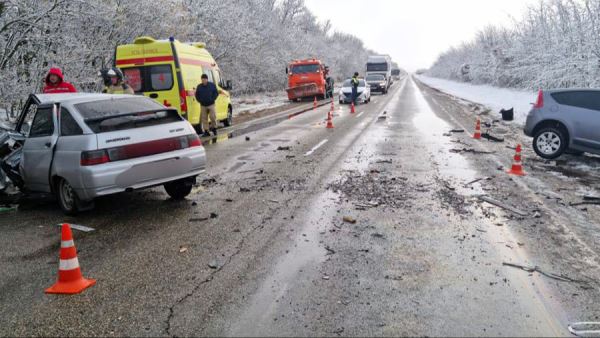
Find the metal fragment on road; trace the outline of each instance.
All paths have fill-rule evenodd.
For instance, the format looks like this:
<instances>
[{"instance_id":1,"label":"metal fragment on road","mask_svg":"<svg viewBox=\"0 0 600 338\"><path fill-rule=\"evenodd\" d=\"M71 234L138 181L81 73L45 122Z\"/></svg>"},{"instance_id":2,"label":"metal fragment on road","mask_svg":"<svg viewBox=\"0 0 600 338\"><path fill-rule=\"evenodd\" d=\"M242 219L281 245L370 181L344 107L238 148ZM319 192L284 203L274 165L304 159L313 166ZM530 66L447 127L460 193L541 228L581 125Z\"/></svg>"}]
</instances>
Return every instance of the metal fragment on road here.
<instances>
[{"instance_id":1,"label":"metal fragment on road","mask_svg":"<svg viewBox=\"0 0 600 338\"><path fill-rule=\"evenodd\" d=\"M600 335L600 322L578 322L576 323L572 323L568 325L568 329L570 333L574 335L579 337L595 335L594 336Z\"/></svg>"},{"instance_id":2,"label":"metal fragment on road","mask_svg":"<svg viewBox=\"0 0 600 338\"><path fill-rule=\"evenodd\" d=\"M67 223L70 225L71 229L75 229L84 232L91 232L96 230L93 228L81 225ZM57 224L57 226L61 227L63 225L61 224Z\"/></svg>"},{"instance_id":3,"label":"metal fragment on road","mask_svg":"<svg viewBox=\"0 0 600 338\"><path fill-rule=\"evenodd\" d=\"M528 213L515 208L499 201L493 199L486 196L479 196L478 198L483 201L499 207L512 212L518 215L523 216L528 216Z\"/></svg>"}]
</instances>

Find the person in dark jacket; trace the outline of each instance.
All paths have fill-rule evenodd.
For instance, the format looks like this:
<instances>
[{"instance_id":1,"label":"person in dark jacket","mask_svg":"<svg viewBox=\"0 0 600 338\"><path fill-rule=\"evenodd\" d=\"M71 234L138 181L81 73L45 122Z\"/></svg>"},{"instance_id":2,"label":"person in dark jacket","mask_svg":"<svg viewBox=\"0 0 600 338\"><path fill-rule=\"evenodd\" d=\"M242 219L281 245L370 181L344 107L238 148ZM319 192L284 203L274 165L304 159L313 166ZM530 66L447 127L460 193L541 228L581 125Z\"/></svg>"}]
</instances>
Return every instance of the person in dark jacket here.
<instances>
[{"instance_id":1,"label":"person in dark jacket","mask_svg":"<svg viewBox=\"0 0 600 338\"><path fill-rule=\"evenodd\" d=\"M358 72L355 72L351 80L352 90L352 101L355 105L358 97L358 87L360 82L358 78L359 74Z\"/></svg>"},{"instance_id":2,"label":"person in dark jacket","mask_svg":"<svg viewBox=\"0 0 600 338\"><path fill-rule=\"evenodd\" d=\"M60 68L51 68L48 73L45 79L45 85L43 89L43 93L46 94L69 93L73 93L77 91L71 83L64 81L64 77Z\"/></svg>"},{"instance_id":3,"label":"person in dark jacket","mask_svg":"<svg viewBox=\"0 0 600 338\"><path fill-rule=\"evenodd\" d=\"M220 93L221 94L228 96L226 92L220 89L213 83L208 81L208 76L204 73L201 78L202 82L197 86L195 96L197 100L201 105L201 120L203 132L203 136L210 136L209 130L212 131L215 136L217 135L216 122L216 112L215 103ZM208 119L210 115L210 124L209 126Z\"/></svg>"}]
</instances>

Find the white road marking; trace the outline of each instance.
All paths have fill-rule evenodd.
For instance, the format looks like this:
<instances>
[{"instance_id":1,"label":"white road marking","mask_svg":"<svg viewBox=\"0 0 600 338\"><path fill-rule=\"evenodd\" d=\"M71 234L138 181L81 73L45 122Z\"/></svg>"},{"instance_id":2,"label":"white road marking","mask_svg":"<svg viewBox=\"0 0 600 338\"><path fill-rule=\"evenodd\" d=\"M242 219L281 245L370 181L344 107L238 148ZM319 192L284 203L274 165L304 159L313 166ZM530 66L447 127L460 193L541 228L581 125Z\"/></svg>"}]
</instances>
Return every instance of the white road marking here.
<instances>
[{"instance_id":1,"label":"white road marking","mask_svg":"<svg viewBox=\"0 0 600 338\"><path fill-rule=\"evenodd\" d=\"M311 149L311 150L304 154L306 155L303 156L309 156L315 152L315 151L329 141L327 140L329 139L325 139L322 141Z\"/></svg>"},{"instance_id":2,"label":"white road marking","mask_svg":"<svg viewBox=\"0 0 600 338\"><path fill-rule=\"evenodd\" d=\"M356 116L357 118L361 116L364 112L361 112L357 115Z\"/></svg>"}]
</instances>

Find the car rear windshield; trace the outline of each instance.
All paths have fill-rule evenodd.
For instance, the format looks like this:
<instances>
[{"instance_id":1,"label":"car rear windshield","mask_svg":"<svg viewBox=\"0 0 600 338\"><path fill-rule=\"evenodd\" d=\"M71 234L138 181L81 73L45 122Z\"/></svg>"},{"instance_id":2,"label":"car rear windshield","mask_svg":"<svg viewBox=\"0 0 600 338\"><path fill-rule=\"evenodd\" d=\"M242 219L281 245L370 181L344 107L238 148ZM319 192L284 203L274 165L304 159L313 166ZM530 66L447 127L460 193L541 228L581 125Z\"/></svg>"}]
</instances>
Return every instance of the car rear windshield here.
<instances>
[{"instance_id":1,"label":"car rear windshield","mask_svg":"<svg viewBox=\"0 0 600 338\"><path fill-rule=\"evenodd\" d=\"M145 98L127 98L123 99L110 99L76 104L75 107L82 116L85 122L94 133L100 133L128 129L132 129L181 121L181 118L176 110L168 109L152 100Z\"/></svg>"},{"instance_id":2,"label":"car rear windshield","mask_svg":"<svg viewBox=\"0 0 600 338\"><path fill-rule=\"evenodd\" d=\"M296 65L291 67L291 73L294 74L298 74L315 73L319 72L320 68L318 64L310 64L306 65Z\"/></svg>"},{"instance_id":3,"label":"car rear windshield","mask_svg":"<svg viewBox=\"0 0 600 338\"><path fill-rule=\"evenodd\" d=\"M342 86L343 87L352 87L351 80L349 79L347 80L345 80ZM366 85L364 80L362 79L360 79L359 82L359 87L365 87Z\"/></svg>"},{"instance_id":4,"label":"car rear windshield","mask_svg":"<svg viewBox=\"0 0 600 338\"><path fill-rule=\"evenodd\" d=\"M385 79L383 75L368 75L366 78L367 81L384 81Z\"/></svg>"},{"instance_id":5,"label":"car rear windshield","mask_svg":"<svg viewBox=\"0 0 600 338\"><path fill-rule=\"evenodd\" d=\"M144 66L128 68L124 68L123 71L127 82L133 89L137 93L143 92L172 90L174 83L172 68L170 64L165 65L160 65Z\"/></svg>"},{"instance_id":6,"label":"car rear windshield","mask_svg":"<svg viewBox=\"0 0 600 338\"><path fill-rule=\"evenodd\" d=\"M561 105L565 105L600 111L600 91L582 90L577 91L571 91L552 93L551 95L554 100Z\"/></svg>"}]
</instances>

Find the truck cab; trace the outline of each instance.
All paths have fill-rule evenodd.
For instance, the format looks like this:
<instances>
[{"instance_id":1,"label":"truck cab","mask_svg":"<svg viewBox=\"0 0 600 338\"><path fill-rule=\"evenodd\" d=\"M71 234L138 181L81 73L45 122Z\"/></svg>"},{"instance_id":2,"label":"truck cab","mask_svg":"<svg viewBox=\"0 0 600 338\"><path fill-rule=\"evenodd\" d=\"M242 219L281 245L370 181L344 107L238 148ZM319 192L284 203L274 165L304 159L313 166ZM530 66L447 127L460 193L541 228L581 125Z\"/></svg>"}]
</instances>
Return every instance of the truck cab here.
<instances>
[{"instance_id":1,"label":"truck cab","mask_svg":"<svg viewBox=\"0 0 600 338\"><path fill-rule=\"evenodd\" d=\"M309 98L316 97L320 99L328 98L333 96L333 81L328 74L328 69L320 60L312 59L304 60L296 60L291 62L286 69L288 80L288 86L286 90L288 94L288 99L292 101L304 98Z\"/></svg>"}]
</instances>

